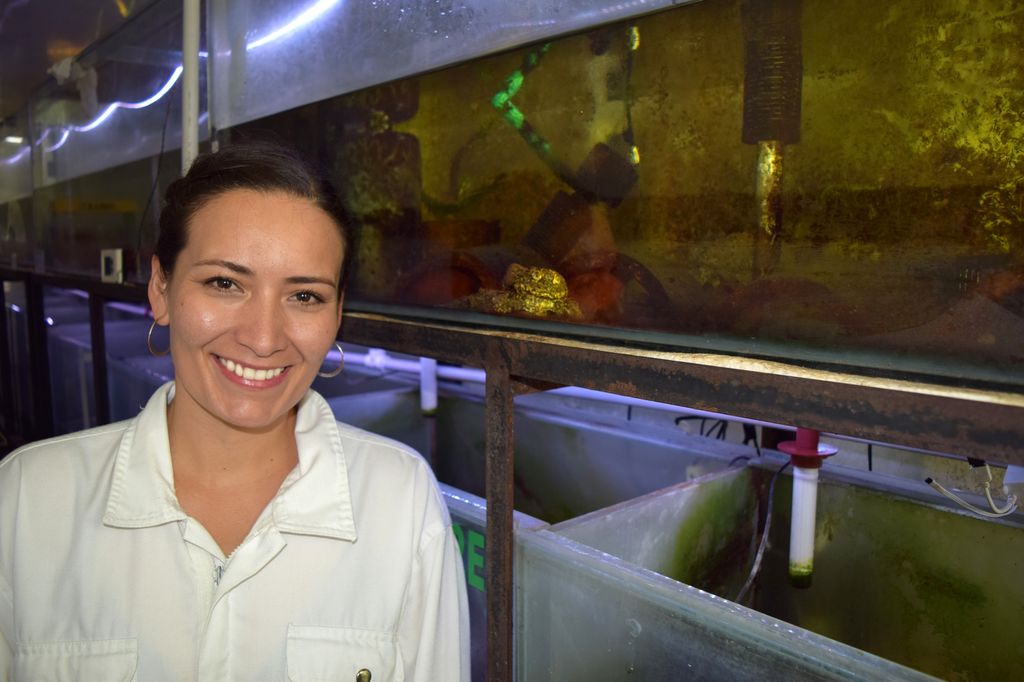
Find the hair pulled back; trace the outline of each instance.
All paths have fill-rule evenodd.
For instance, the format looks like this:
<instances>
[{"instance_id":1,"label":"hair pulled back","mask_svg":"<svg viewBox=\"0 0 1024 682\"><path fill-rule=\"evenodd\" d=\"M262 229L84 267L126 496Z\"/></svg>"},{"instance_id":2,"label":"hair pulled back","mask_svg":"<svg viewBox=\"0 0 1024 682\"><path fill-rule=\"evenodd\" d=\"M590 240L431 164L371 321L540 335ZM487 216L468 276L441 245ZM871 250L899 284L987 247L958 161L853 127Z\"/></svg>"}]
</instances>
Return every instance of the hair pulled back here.
<instances>
[{"instance_id":1,"label":"hair pulled back","mask_svg":"<svg viewBox=\"0 0 1024 682\"><path fill-rule=\"evenodd\" d=\"M166 276L171 277L179 254L187 244L189 225L193 217L207 202L224 193L234 190L251 190L261 192L282 192L311 201L331 217L337 226L343 242L343 258L339 275L339 290L343 290L351 251L351 241L343 208L330 181L294 150L278 143L263 141L253 141L226 146L218 151L199 155L184 176L171 183L166 190L159 221L160 228L155 253Z\"/></svg>"}]
</instances>

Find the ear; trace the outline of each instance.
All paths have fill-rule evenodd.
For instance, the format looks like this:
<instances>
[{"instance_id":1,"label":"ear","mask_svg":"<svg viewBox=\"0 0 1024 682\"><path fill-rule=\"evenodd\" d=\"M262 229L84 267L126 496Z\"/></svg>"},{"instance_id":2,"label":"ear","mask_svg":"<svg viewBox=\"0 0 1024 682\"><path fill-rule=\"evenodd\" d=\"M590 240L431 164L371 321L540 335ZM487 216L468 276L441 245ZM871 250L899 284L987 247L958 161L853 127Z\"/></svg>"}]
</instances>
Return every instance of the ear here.
<instances>
[{"instance_id":1,"label":"ear","mask_svg":"<svg viewBox=\"0 0 1024 682\"><path fill-rule=\"evenodd\" d=\"M169 324L169 305L167 299L168 280L158 259L154 254L151 260L151 275L147 289L148 297L155 321L162 326Z\"/></svg>"}]
</instances>

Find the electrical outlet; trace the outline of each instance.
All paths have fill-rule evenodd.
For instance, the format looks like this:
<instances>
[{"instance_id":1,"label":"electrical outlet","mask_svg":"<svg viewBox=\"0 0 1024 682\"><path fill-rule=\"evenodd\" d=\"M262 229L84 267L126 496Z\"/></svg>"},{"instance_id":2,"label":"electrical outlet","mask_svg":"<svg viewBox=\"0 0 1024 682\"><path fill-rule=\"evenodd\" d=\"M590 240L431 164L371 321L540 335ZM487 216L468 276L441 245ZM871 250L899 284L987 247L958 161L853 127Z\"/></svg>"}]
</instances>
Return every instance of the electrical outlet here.
<instances>
[{"instance_id":1,"label":"electrical outlet","mask_svg":"<svg viewBox=\"0 0 1024 682\"><path fill-rule=\"evenodd\" d=\"M124 274L123 267L123 251L119 248L114 249L105 249L101 250L101 279L103 282L122 283Z\"/></svg>"}]
</instances>

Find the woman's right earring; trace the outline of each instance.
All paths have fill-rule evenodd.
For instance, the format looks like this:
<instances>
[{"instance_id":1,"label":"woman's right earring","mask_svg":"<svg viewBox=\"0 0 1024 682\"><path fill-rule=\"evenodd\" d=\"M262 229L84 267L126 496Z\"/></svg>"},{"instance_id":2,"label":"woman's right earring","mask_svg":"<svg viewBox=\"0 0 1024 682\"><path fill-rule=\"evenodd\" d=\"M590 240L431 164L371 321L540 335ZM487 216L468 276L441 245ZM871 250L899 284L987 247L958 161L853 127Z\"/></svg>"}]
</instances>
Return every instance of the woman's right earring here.
<instances>
[{"instance_id":1,"label":"woman's right earring","mask_svg":"<svg viewBox=\"0 0 1024 682\"><path fill-rule=\"evenodd\" d=\"M321 371L316 374L323 378L332 378L338 376L342 371L344 367L344 350L338 341L335 345L341 355L341 359L339 365L336 369L326 373Z\"/></svg>"},{"instance_id":2,"label":"woman's right earring","mask_svg":"<svg viewBox=\"0 0 1024 682\"><path fill-rule=\"evenodd\" d=\"M147 348L152 355L156 357L164 356L169 353L169 349L161 351L155 350L152 344L152 334L157 324L154 318L148 331L146 339Z\"/></svg>"}]
</instances>

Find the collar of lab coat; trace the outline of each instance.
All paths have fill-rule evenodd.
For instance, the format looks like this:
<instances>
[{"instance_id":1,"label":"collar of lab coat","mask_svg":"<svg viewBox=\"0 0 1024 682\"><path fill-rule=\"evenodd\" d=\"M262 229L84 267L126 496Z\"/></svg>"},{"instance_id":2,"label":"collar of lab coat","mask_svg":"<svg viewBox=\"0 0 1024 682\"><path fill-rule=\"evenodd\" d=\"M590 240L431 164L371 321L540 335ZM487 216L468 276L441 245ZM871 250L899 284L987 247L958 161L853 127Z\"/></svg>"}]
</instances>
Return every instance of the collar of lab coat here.
<instances>
[{"instance_id":1,"label":"collar of lab coat","mask_svg":"<svg viewBox=\"0 0 1024 682\"><path fill-rule=\"evenodd\" d=\"M295 430L299 461L298 466L288 475L271 503L270 514L265 513L260 517L283 532L355 541L357 537L350 494L346 461L336 421L328 403L311 389L299 402ZM140 414L129 425L120 441L103 521L106 525L123 528L144 528L188 519L177 500L174 488L166 416L167 405L174 395L174 382L168 382L156 391Z\"/></svg>"}]
</instances>

